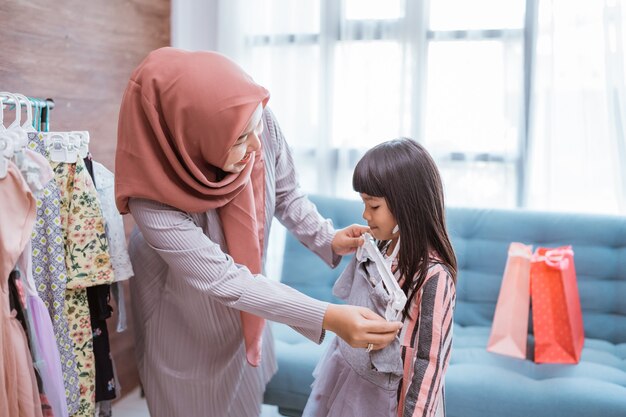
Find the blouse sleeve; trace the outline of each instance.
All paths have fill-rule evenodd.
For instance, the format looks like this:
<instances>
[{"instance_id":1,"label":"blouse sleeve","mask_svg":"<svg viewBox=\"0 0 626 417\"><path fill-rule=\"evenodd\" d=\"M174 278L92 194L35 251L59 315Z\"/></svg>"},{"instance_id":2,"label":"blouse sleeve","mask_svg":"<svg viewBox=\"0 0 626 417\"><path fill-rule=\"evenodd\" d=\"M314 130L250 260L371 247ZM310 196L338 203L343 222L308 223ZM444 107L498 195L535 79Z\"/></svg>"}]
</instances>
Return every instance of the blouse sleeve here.
<instances>
[{"instance_id":1,"label":"blouse sleeve","mask_svg":"<svg viewBox=\"0 0 626 417\"><path fill-rule=\"evenodd\" d=\"M444 382L443 378L449 362L452 338L452 321L455 299L455 287L451 276L442 267L436 267L423 285L419 299L417 295L414 299L414 304L411 309L411 317L417 320L410 333L405 336L410 340L412 348L404 348L413 353L413 358L405 357L405 365L409 359L413 361L412 366L405 366L405 372L402 389L403 405L403 417L426 417L435 416L442 395Z\"/></svg>"},{"instance_id":2,"label":"blouse sleeve","mask_svg":"<svg viewBox=\"0 0 626 417\"><path fill-rule=\"evenodd\" d=\"M340 262L341 256L334 254L332 250L331 245L335 232L331 220L325 219L319 214L315 205L311 203L299 187L292 154L276 121L270 110L266 108L265 120L266 126L277 145L276 168L276 199L275 216L298 240L322 259L333 268Z\"/></svg>"},{"instance_id":3,"label":"blouse sleeve","mask_svg":"<svg viewBox=\"0 0 626 417\"><path fill-rule=\"evenodd\" d=\"M173 277L229 307L257 315L266 319L282 323L299 328L304 335L319 344L323 336L322 323L328 303L313 299L285 285L268 279L261 275L254 275L244 266L236 264L231 256L223 252L218 244L209 239L188 214L166 205L145 199L130 199L129 204L130 210L147 244L152 247L168 266Z\"/></svg>"}]
</instances>

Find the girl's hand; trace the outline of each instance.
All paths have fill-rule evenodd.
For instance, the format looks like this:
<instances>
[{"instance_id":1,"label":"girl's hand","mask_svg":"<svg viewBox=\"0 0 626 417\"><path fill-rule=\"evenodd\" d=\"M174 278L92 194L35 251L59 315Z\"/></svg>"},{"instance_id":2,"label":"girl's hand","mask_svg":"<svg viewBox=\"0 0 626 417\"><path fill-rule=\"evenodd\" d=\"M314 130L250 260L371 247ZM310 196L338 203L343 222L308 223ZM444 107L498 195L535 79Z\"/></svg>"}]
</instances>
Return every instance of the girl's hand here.
<instances>
[{"instance_id":1,"label":"girl's hand","mask_svg":"<svg viewBox=\"0 0 626 417\"><path fill-rule=\"evenodd\" d=\"M343 229L338 230L334 235L331 246L334 253L343 256L355 252L357 248L363 244L362 234L369 231L369 227L354 224Z\"/></svg>"},{"instance_id":2,"label":"girl's hand","mask_svg":"<svg viewBox=\"0 0 626 417\"><path fill-rule=\"evenodd\" d=\"M369 343L373 344L373 350L378 350L383 348L390 344L394 339L402 326L402 322L389 322L367 308L349 305L342 305L330 304L326 311L323 322L323 328L333 332L351 346L355 348L367 348Z\"/></svg>"}]
</instances>

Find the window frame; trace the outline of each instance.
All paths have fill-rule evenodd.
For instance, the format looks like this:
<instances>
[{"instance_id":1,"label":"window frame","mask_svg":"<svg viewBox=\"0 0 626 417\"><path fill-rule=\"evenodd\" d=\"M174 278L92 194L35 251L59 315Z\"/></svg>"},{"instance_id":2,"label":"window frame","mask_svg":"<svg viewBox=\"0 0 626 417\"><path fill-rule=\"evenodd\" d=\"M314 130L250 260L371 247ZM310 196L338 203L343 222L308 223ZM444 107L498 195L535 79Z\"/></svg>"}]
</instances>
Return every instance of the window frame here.
<instances>
[{"instance_id":1,"label":"window frame","mask_svg":"<svg viewBox=\"0 0 626 417\"><path fill-rule=\"evenodd\" d=\"M343 2L335 0L320 0L320 24L319 33L288 33L273 35L253 35L246 39L246 45L251 48L275 45L320 45L320 62L324 62L320 74L320 85L333 85L333 65L335 44L345 41L400 40L404 35L422 64L414 66L411 76L414 81L412 85L411 135L418 141L423 142L426 108L426 96L428 49L432 42L478 41L515 39L520 41L523 49L522 67L522 98L518 140L518 154L514 156L495 152L472 153L455 151L436 155L438 160L455 163L482 162L514 164L516 172L516 207L524 207L527 202L527 187L529 140L529 125L532 95L533 65L537 32L537 0L525 0L524 27L516 29L431 30L428 26L429 6L430 0L422 2L406 1L404 17L397 19L351 19L344 22L353 36L345 38L340 28ZM320 131L325 132L314 151L319 172L318 184L328 186L337 171L338 149L333 149L330 138L333 113L333 92L323 88L320 92ZM305 148L295 151L298 156L311 156L312 149ZM348 152L352 155L356 149L348 148ZM417 24L406 25L406 20Z\"/></svg>"}]
</instances>

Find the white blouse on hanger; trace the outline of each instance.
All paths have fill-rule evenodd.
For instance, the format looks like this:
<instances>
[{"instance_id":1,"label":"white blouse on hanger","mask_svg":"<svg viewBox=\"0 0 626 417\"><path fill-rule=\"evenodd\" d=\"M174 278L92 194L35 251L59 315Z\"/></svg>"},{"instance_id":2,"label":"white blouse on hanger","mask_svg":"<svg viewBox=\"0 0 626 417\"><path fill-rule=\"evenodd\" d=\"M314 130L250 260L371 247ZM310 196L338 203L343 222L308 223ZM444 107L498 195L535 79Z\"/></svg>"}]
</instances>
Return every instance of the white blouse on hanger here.
<instances>
[{"instance_id":1,"label":"white blouse on hanger","mask_svg":"<svg viewBox=\"0 0 626 417\"><path fill-rule=\"evenodd\" d=\"M93 167L96 187L100 201L102 212L106 222L106 233L109 245L109 251L114 272L115 282L126 280L134 275L132 266L127 249L123 220L115 205L114 178L114 174L101 164L93 160Z\"/></svg>"}]
</instances>

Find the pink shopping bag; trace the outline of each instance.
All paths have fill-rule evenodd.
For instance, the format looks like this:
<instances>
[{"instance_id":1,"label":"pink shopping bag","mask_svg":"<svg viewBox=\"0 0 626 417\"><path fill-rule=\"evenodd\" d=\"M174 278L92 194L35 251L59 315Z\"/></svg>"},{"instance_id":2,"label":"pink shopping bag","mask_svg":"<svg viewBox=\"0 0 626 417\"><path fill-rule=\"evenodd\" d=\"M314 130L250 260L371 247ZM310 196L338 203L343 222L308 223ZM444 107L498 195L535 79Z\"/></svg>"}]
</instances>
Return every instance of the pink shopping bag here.
<instances>
[{"instance_id":1,"label":"pink shopping bag","mask_svg":"<svg viewBox=\"0 0 626 417\"><path fill-rule=\"evenodd\" d=\"M535 363L578 363L584 343L584 332L581 307L577 285L573 253L571 246L565 246L553 249L545 248L538 248L533 257L531 265L531 291L533 306L533 327L535 339Z\"/></svg>"},{"instance_id":2,"label":"pink shopping bag","mask_svg":"<svg viewBox=\"0 0 626 417\"><path fill-rule=\"evenodd\" d=\"M530 296L530 275L532 251L532 247L514 241L509 248L507 261L497 302L489 341L487 347L487 351L523 359L526 358L526 353Z\"/></svg>"}]
</instances>

